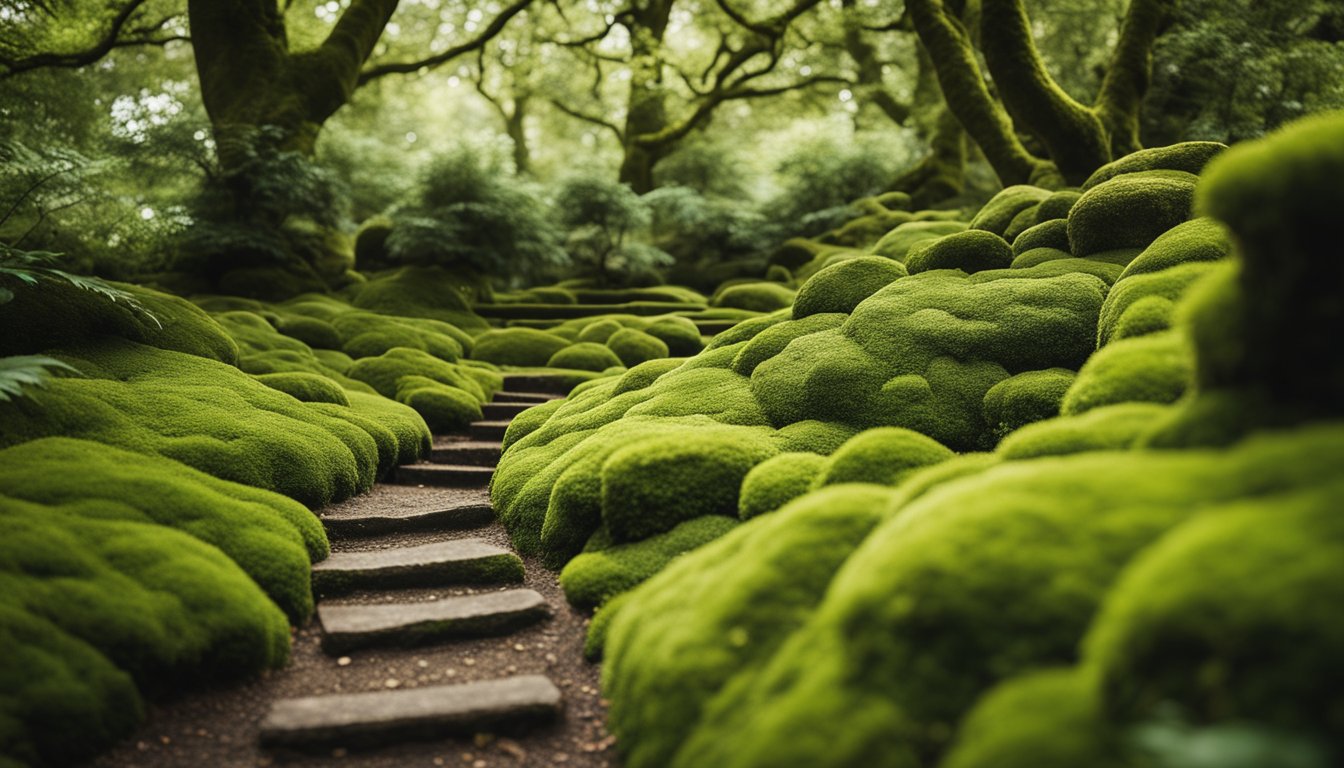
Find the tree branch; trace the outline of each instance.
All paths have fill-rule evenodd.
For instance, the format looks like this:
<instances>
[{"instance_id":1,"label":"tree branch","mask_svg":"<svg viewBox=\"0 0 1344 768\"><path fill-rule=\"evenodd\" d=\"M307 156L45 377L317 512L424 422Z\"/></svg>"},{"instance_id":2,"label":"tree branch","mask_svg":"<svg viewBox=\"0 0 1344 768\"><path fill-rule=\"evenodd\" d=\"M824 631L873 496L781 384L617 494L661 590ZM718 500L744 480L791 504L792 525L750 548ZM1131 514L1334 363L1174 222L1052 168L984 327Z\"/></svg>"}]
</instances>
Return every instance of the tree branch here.
<instances>
[{"instance_id":1,"label":"tree branch","mask_svg":"<svg viewBox=\"0 0 1344 768\"><path fill-rule=\"evenodd\" d=\"M359 75L358 84L363 85L374 79L393 74L407 74L417 72L423 69L438 67L464 54L480 49L501 33L512 19L532 4L533 0L518 0L501 11L481 33L467 42L452 47L438 54L414 61L385 63L367 68Z\"/></svg>"},{"instance_id":2,"label":"tree branch","mask_svg":"<svg viewBox=\"0 0 1344 768\"><path fill-rule=\"evenodd\" d=\"M755 99L769 97L826 83L849 84L847 79L829 75L818 75L784 85L764 88L754 88L740 87L716 92L701 102L692 113L679 123L665 128L655 133L636 136L633 141L647 148L655 148L679 141L702 124L720 104L729 101Z\"/></svg>"},{"instance_id":3,"label":"tree branch","mask_svg":"<svg viewBox=\"0 0 1344 768\"><path fill-rule=\"evenodd\" d=\"M559 100L552 98L549 102L561 112L574 118L612 131L622 143L625 139L625 133L619 126L599 117L587 114L579 110L569 107Z\"/></svg>"},{"instance_id":4,"label":"tree branch","mask_svg":"<svg viewBox=\"0 0 1344 768\"><path fill-rule=\"evenodd\" d=\"M113 48L117 47L125 25L146 0L131 0L115 14L109 29L89 47L81 51L66 53L46 52L20 58L0 60L6 71L0 75L0 79L11 77L20 73L45 68L77 68L96 62L108 54ZM152 41L126 42L122 45L148 44ZM50 7L39 3L40 8L46 9Z\"/></svg>"}]
</instances>

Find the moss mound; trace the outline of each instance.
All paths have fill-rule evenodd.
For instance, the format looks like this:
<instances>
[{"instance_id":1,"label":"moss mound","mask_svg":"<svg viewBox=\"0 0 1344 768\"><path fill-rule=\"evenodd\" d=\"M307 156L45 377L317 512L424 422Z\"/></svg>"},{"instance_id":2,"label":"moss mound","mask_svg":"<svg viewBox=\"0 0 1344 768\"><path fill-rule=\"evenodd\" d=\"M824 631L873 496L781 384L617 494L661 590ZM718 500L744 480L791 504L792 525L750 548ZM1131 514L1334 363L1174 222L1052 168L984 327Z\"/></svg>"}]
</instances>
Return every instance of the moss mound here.
<instances>
[{"instance_id":1,"label":"moss mound","mask_svg":"<svg viewBox=\"0 0 1344 768\"><path fill-rule=\"evenodd\" d=\"M684 317L671 316L658 319L644 327L644 332L662 341L667 345L670 355L674 357L688 357L694 355L703 349L705 345L698 328L693 321Z\"/></svg>"},{"instance_id":2,"label":"moss mound","mask_svg":"<svg viewBox=\"0 0 1344 768\"><path fill-rule=\"evenodd\" d=\"M794 291L784 286L771 282L753 282L744 284L733 285L722 290L711 300L711 306L740 309L758 312L769 312L790 306L794 299Z\"/></svg>"},{"instance_id":3,"label":"moss mound","mask_svg":"<svg viewBox=\"0 0 1344 768\"><path fill-rule=\"evenodd\" d=\"M812 490L814 480L821 474L827 464L827 458L815 453L801 451L778 454L758 464L749 471L742 481L739 498L739 518L746 520L774 511Z\"/></svg>"},{"instance_id":4,"label":"moss mound","mask_svg":"<svg viewBox=\"0 0 1344 768\"><path fill-rule=\"evenodd\" d=\"M1198 175L1212 159L1227 149L1226 145L1216 142L1185 142L1172 145L1141 150L1125 156L1107 164L1093 173L1081 187L1084 192L1121 175L1160 170L1179 171Z\"/></svg>"},{"instance_id":5,"label":"moss mound","mask_svg":"<svg viewBox=\"0 0 1344 768\"><path fill-rule=\"evenodd\" d=\"M1024 372L1010 377L996 384L987 391L983 400L983 408L986 421L997 436L1003 437L1029 424L1058 416L1066 393L1075 380L1075 372L1062 368L1054 368L1045 370Z\"/></svg>"},{"instance_id":6,"label":"moss mound","mask_svg":"<svg viewBox=\"0 0 1344 768\"><path fill-rule=\"evenodd\" d=\"M1042 222L1025 230L1012 240L1012 253L1015 258L1020 256L1028 251L1039 248L1050 248L1067 252L1070 247L1067 232L1067 221L1061 217Z\"/></svg>"},{"instance_id":7,"label":"moss mound","mask_svg":"<svg viewBox=\"0 0 1344 768\"><path fill-rule=\"evenodd\" d=\"M913 221L896 226L872 247L872 252L882 257L900 262L904 262L911 248L919 242L967 230L967 223L956 221Z\"/></svg>"},{"instance_id":8,"label":"moss mound","mask_svg":"<svg viewBox=\"0 0 1344 768\"><path fill-rule=\"evenodd\" d=\"M328 403L345 406L349 405L348 395L337 383L326 377L306 372L285 372L257 375L253 377L263 384L303 402Z\"/></svg>"},{"instance_id":9,"label":"moss mound","mask_svg":"<svg viewBox=\"0 0 1344 768\"><path fill-rule=\"evenodd\" d=\"M422 416L432 432L446 432L465 429L473 422L483 419L480 400L472 394L456 387L447 385L426 376L408 375L397 379L396 401L411 407Z\"/></svg>"},{"instance_id":10,"label":"moss mound","mask_svg":"<svg viewBox=\"0 0 1344 768\"><path fill-rule=\"evenodd\" d=\"M1193 375L1193 361L1185 339L1175 332L1160 333L1115 341L1093 355L1083 367L1062 401L1061 413L1071 415L1085 412L1096 407L1128 402L1173 403L1185 393Z\"/></svg>"},{"instance_id":11,"label":"moss mound","mask_svg":"<svg viewBox=\"0 0 1344 768\"><path fill-rule=\"evenodd\" d=\"M1025 212L1031 211L1051 195L1051 191L1046 189L1029 185L1014 185L1001 190L983 206L969 224L969 229L985 231L1004 238L1005 233L1016 218Z\"/></svg>"},{"instance_id":12,"label":"moss mound","mask_svg":"<svg viewBox=\"0 0 1344 768\"><path fill-rule=\"evenodd\" d=\"M580 342L561 349L552 355L547 363L547 367L594 371L600 372L613 367L623 367L622 360L605 344L594 342Z\"/></svg>"},{"instance_id":13,"label":"moss mound","mask_svg":"<svg viewBox=\"0 0 1344 768\"><path fill-rule=\"evenodd\" d=\"M489 331L477 337L471 358L501 365L528 367L544 367L551 357L570 343L567 339L547 332L529 328L516 327Z\"/></svg>"},{"instance_id":14,"label":"moss mound","mask_svg":"<svg viewBox=\"0 0 1344 768\"><path fill-rule=\"evenodd\" d=\"M969 274L985 270L1007 268L1012 264L1014 255L1012 247L1001 236L975 228L927 242L911 250L906 260L906 266L911 274L938 269L958 269Z\"/></svg>"},{"instance_id":15,"label":"moss mound","mask_svg":"<svg viewBox=\"0 0 1344 768\"><path fill-rule=\"evenodd\" d=\"M1145 171L1120 175L1087 191L1072 208L1067 219L1067 230L1072 255L1082 257L1123 248L1146 248L1160 235L1191 217L1196 177L1183 171Z\"/></svg>"},{"instance_id":16,"label":"moss mound","mask_svg":"<svg viewBox=\"0 0 1344 768\"><path fill-rule=\"evenodd\" d=\"M833 453L813 483L814 488L843 483L867 483L880 485L895 486L917 469L953 458L953 452L928 437L910 430L896 427L883 427L864 431L849 440Z\"/></svg>"},{"instance_id":17,"label":"moss mound","mask_svg":"<svg viewBox=\"0 0 1344 768\"><path fill-rule=\"evenodd\" d=\"M901 263L885 258L864 256L845 260L821 270L811 277L799 290L793 305L793 319L800 319L814 315L851 312L861 302L888 284L909 274Z\"/></svg>"},{"instance_id":18,"label":"moss mound","mask_svg":"<svg viewBox=\"0 0 1344 768\"><path fill-rule=\"evenodd\" d=\"M621 364L627 367L633 367L650 360L669 357L669 349L666 343L653 335L631 328L625 328L611 335L607 341L607 347L619 360Z\"/></svg>"}]
</instances>

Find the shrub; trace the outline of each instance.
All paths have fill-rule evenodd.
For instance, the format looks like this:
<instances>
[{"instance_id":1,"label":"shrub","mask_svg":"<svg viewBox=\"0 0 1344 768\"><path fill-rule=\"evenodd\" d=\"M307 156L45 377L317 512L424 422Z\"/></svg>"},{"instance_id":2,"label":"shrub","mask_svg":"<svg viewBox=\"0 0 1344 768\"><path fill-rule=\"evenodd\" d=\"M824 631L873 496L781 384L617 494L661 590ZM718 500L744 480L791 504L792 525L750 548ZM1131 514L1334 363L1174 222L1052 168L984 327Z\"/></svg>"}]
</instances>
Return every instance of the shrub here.
<instances>
[{"instance_id":1,"label":"shrub","mask_svg":"<svg viewBox=\"0 0 1344 768\"><path fill-rule=\"evenodd\" d=\"M642 331L626 328L611 335L607 341L607 346L625 367L633 367L649 360L668 357L669 353L668 345L660 339Z\"/></svg>"},{"instance_id":2,"label":"shrub","mask_svg":"<svg viewBox=\"0 0 1344 768\"><path fill-rule=\"evenodd\" d=\"M627 186L603 176L580 174L562 180L555 192L556 215L559 222L571 230L566 243L567 250L578 267L597 280L602 285L631 280L656 268L673 264L672 256L648 244L627 239L632 235L647 228L653 218L648 202L642 199Z\"/></svg>"},{"instance_id":3,"label":"shrub","mask_svg":"<svg viewBox=\"0 0 1344 768\"><path fill-rule=\"evenodd\" d=\"M471 358L501 365L528 367L544 367L554 354L569 345L569 341L553 334L530 328L517 327L489 331L477 337Z\"/></svg>"},{"instance_id":4,"label":"shrub","mask_svg":"<svg viewBox=\"0 0 1344 768\"><path fill-rule=\"evenodd\" d=\"M545 365L549 367L596 371L602 371L614 367L623 367L623 362L611 349L603 344L594 342L581 342L563 348L554 353Z\"/></svg>"},{"instance_id":5,"label":"shrub","mask_svg":"<svg viewBox=\"0 0 1344 768\"><path fill-rule=\"evenodd\" d=\"M860 257L843 261L820 270L801 286L793 303L793 318L798 319L813 315L832 313L849 313L860 303L883 287L908 274L906 268L897 261L878 257Z\"/></svg>"},{"instance_id":6,"label":"shrub","mask_svg":"<svg viewBox=\"0 0 1344 768\"><path fill-rule=\"evenodd\" d=\"M1182 171L1146 171L1121 175L1087 191L1071 209L1067 222L1071 254L1081 257L1121 248L1146 248L1161 234L1190 218L1194 196L1195 176Z\"/></svg>"},{"instance_id":7,"label":"shrub","mask_svg":"<svg viewBox=\"0 0 1344 768\"><path fill-rule=\"evenodd\" d=\"M738 515L743 521L774 511L811 490L813 482L822 472L827 463L826 457L811 452L786 452L769 458L752 468L743 479L740 490Z\"/></svg>"},{"instance_id":8,"label":"shrub","mask_svg":"<svg viewBox=\"0 0 1344 768\"><path fill-rule=\"evenodd\" d=\"M485 329L487 324L470 310L470 297L479 290L480 286L460 274L432 267L406 267L379 274L366 282L350 286L347 290L352 306L389 315L427 318L441 321L463 329ZM464 344L464 349L470 353L470 344Z\"/></svg>"},{"instance_id":9,"label":"shrub","mask_svg":"<svg viewBox=\"0 0 1344 768\"><path fill-rule=\"evenodd\" d=\"M968 274L985 270L1009 267L1013 261L1013 249L1002 237L987 231L971 229L966 231L927 241L912 249L906 259L906 266L911 274L936 269L959 269Z\"/></svg>"}]
</instances>

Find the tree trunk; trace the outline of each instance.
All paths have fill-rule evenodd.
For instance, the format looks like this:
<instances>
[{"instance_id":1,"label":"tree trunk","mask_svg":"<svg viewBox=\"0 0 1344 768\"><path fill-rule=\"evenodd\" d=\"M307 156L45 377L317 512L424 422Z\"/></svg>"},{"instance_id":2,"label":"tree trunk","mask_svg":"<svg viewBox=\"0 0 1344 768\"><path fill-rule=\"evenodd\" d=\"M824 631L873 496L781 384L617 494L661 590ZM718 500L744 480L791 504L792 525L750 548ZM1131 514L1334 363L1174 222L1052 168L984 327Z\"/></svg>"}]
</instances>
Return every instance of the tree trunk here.
<instances>
[{"instance_id":1,"label":"tree trunk","mask_svg":"<svg viewBox=\"0 0 1344 768\"><path fill-rule=\"evenodd\" d=\"M505 121L506 132L512 141L515 172L521 175L529 175L531 171L531 156L526 134L526 121L528 97L524 96L515 96L512 111L507 114Z\"/></svg>"},{"instance_id":2,"label":"tree trunk","mask_svg":"<svg viewBox=\"0 0 1344 768\"><path fill-rule=\"evenodd\" d=\"M668 126L666 95L662 77L662 46L672 8L672 0L650 0L647 5L636 4L625 23L631 40L630 81L626 120L623 132L623 157L618 180L629 185L639 195L654 189L653 168L666 153L661 147L653 147L639 141L643 136L658 134Z\"/></svg>"},{"instance_id":3,"label":"tree trunk","mask_svg":"<svg viewBox=\"0 0 1344 768\"><path fill-rule=\"evenodd\" d=\"M1098 116L1109 133L1112 155L1117 157L1141 149L1139 133L1140 109L1151 79L1151 53L1154 42L1171 15L1174 0L1131 0L1120 33L1118 42L1100 89L1095 107Z\"/></svg>"}]
</instances>

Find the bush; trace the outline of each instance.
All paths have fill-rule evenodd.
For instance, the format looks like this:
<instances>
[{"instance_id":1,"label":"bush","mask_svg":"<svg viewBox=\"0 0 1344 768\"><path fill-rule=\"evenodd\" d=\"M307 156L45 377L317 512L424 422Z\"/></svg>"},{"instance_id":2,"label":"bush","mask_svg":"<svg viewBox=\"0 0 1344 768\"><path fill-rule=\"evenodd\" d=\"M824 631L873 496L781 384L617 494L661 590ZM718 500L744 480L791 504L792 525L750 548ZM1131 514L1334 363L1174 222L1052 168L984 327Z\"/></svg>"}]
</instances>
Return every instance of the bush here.
<instances>
[{"instance_id":1,"label":"bush","mask_svg":"<svg viewBox=\"0 0 1344 768\"><path fill-rule=\"evenodd\" d=\"M557 220L570 230L566 247L575 264L586 275L596 278L600 285L631 281L674 262L670 255L648 244L628 239L632 235L646 229L652 221L652 213L648 203L623 184L602 176L579 174L563 179L554 193Z\"/></svg>"},{"instance_id":2,"label":"bush","mask_svg":"<svg viewBox=\"0 0 1344 768\"><path fill-rule=\"evenodd\" d=\"M668 345L660 339L642 331L626 328L611 335L607 341L607 346L625 367L633 367L649 360L668 357L669 353Z\"/></svg>"},{"instance_id":3,"label":"bush","mask_svg":"<svg viewBox=\"0 0 1344 768\"><path fill-rule=\"evenodd\" d=\"M969 274L985 270L1007 268L1013 263L1013 249L1004 239L990 232L976 229L966 231L927 241L912 249L906 259L906 267L911 274L936 269L958 269Z\"/></svg>"},{"instance_id":4,"label":"bush","mask_svg":"<svg viewBox=\"0 0 1344 768\"><path fill-rule=\"evenodd\" d=\"M623 362L611 349L601 343L591 342L580 342L561 349L554 353L545 365L549 367L596 371L600 372L613 367L623 367Z\"/></svg>"}]
</instances>

